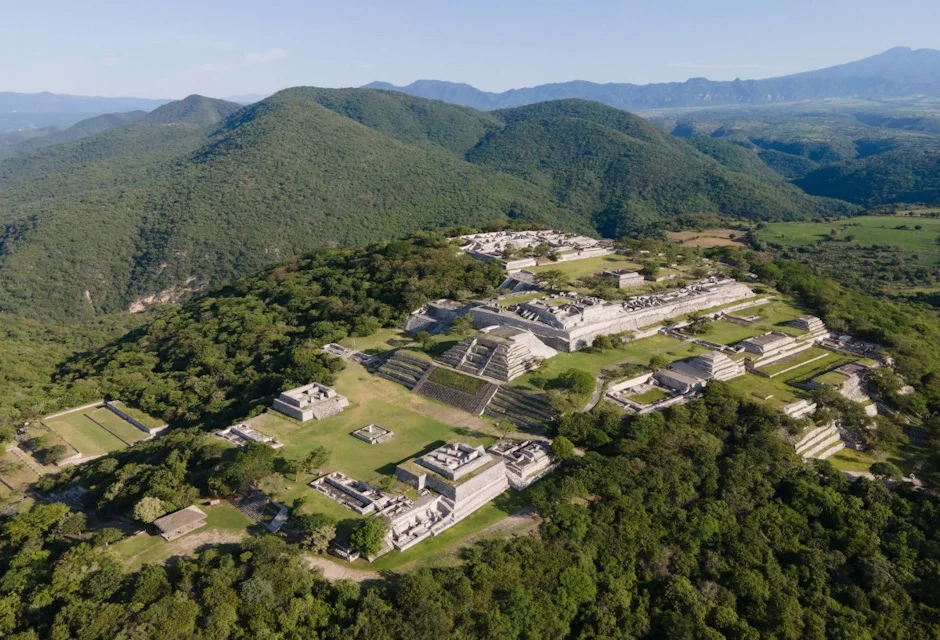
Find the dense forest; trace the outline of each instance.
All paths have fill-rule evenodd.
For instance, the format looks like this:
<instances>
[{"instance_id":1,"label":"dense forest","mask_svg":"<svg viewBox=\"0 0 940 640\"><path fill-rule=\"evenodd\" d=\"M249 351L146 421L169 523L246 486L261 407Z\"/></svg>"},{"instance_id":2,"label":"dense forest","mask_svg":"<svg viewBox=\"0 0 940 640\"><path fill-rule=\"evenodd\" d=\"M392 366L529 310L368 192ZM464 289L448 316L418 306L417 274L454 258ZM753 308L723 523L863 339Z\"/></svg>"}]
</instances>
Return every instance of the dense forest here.
<instances>
[{"instance_id":1,"label":"dense forest","mask_svg":"<svg viewBox=\"0 0 940 640\"><path fill-rule=\"evenodd\" d=\"M59 504L41 504L0 521L0 633L18 640L33 638L348 638L377 639L621 637L695 639L764 637L801 639L935 638L940 620L940 606L934 586L940 578L940 511L934 497L879 480L850 483L825 461L805 467L778 435L786 418L737 397L719 383L709 385L703 399L656 414L624 420L616 412L600 410L560 423L557 429L584 445L593 430L609 435L605 446L566 461L560 472L535 486L531 497L544 520L538 537L478 543L466 550L459 566L422 570L371 586L326 582L306 566L300 548L271 535L252 538L235 548L202 550L195 558L125 574L109 551L107 534L90 532L84 516ZM197 457L168 456L149 477L165 481L196 463Z\"/></svg>"}]
</instances>

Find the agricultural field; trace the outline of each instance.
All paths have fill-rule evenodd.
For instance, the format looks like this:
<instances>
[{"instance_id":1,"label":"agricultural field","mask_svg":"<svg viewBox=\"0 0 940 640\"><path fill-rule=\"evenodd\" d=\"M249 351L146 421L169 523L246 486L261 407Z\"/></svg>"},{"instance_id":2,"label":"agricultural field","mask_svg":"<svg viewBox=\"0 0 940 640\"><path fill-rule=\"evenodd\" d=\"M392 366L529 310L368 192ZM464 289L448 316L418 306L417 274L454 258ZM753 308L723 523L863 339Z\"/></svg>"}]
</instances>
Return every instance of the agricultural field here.
<instances>
[{"instance_id":1,"label":"agricultural field","mask_svg":"<svg viewBox=\"0 0 940 640\"><path fill-rule=\"evenodd\" d=\"M936 241L940 233L940 218L884 216L861 216L836 221L818 222L787 222L767 223L766 228L758 233L761 239L791 247L814 245L819 242L830 242L832 229L838 230L835 242L860 245L864 248L874 245L885 245L902 248L904 253L918 256L917 260L924 264L935 264L940 258L940 244Z\"/></svg>"},{"instance_id":2,"label":"agricultural field","mask_svg":"<svg viewBox=\"0 0 940 640\"><path fill-rule=\"evenodd\" d=\"M782 257L806 263L827 277L882 295L906 298L940 307L940 218L912 216L863 216L819 223L803 222L769 223L758 234L759 239L781 249Z\"/></svg>"}]
</instances>

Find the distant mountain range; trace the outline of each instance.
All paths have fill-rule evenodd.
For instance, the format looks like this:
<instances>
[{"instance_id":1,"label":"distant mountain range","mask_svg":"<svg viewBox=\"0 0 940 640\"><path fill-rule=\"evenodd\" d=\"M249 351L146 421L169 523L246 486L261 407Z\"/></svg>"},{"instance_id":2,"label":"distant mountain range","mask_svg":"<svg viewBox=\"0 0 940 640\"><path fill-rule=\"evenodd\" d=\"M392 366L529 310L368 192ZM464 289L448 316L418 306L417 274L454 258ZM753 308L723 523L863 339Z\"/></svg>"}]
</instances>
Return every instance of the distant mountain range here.
<instances>
[{"instance_id":1,"label":"distant mountain range","mask_svg":"<svg viewBox=\"0 0 940 640\"><path fill-rule=\"evenodd\" d=\"M149 111L171 101L167 99L153 99L126 97L102 97L82 96L45 92L32 94L8 92L0 92L0 113L11 112L50 113L109 113L139 110Z\"/></svg>"},{"instance_id":2,"label":"distant mountain range","mask_svg":"<svg viewBox=\"0 0 940 640\"><path fill-rule=\"evenodd\" d=\"M660 83L641 85L622 83L601 84L579 80L511 90L500 93L485 92L467 84L435 80L419 80L402 88L382 81L370 83L363 88L399 91L413 96L439 100L483 110L509 108L551 100L573 98L587 99L622 109L637 110L725 105L759 104L844 98L879 99L925 94L940 97L940 51L929 49L914 50L907 47L896 47L875 56L837 66L780 77L756 80L713 81L703 78L693 78L684 82Z\"/></svg>"}]
</instances>

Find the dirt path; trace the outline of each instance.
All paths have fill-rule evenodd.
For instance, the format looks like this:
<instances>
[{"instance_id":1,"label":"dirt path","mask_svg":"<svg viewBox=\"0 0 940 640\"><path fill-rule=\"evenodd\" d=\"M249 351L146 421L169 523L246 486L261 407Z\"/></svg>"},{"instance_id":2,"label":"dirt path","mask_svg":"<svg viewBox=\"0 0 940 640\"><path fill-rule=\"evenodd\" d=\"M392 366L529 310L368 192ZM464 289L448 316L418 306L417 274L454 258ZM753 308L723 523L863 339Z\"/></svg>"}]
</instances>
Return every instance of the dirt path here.
<instances>
[{"instance_id":1,"label":"dirt path","mask_svg":"<svg viewBox=\"0 0 940 640\"><path fill-rule=\"evenodd\" d=\"M322 570L324 578L330 581L343 580L348 580L359 583L368 581L381 579L381 575L376 571L352 569L340 565L322 557L314 556L308 556L307 560L311 568L318 568Z\"/></svg>"},{"instance_id":2,"label":"dirt path","mask_svg":"<svg viewBox=\"0 0 940 640\"><path fill-rule=\"evenodd\" d=\"M595 388L590 400L582 410L585 413L591 411L599 402L602 396L604 388L604 381L598 376L595 380Z\"/></svg>"}]
</instances>

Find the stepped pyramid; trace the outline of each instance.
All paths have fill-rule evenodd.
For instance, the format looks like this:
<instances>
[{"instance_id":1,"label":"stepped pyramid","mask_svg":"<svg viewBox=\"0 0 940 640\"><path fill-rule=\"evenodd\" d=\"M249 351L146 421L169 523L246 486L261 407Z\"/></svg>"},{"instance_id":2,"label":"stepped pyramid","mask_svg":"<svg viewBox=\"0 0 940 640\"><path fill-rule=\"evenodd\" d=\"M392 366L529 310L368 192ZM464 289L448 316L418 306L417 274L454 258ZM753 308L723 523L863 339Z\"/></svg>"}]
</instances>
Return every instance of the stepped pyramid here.
<instances>
[{"instance_id":1,"label":"stepped pyramid","mask_svg":"<svg viewBox=\"0 0 940 640\"><path fill-rule=\"evenodd\" d=\"M556 355L556 351L545 345L529 331L507 326L486 328L480 333L462 340L439 358L440 362L468 374L487 377L505 382L513 379L537 367L541 360Z\"/></svg>"},{"instance_id":2,"label":"stepped pyramid","mask_svg":"<svg viewBox=\"0 0 940 640\"><path fill-rule=\"evenodd\" d=\"M745 374L745 366L743 361L734 361L726 355L717 351L711 351L698 356L691 360L690 364L694 367L706 373L709 379L728 380Z\"/></svg>"},{"instance_id":3,"label":"stepped pyramid","mask_svg":"<svg viewBox=\"0 0 940 640\"><path fill-rule=\"evenodd\" d=\"M805 459L825 459L846 447L839 429L834 422L827 425L810 429L795 446L796 452Z\"/></svg>"},{"instance_id":4,"label":"stepped pyramid","mask_svg":"<svg viewBox=\"0 0 940 640\"><path fill-rule=\"evenodd\" d=\"M499 420L505 420L523 429L532 429L541 427L553 420L553 409L548 397L543 394L537 394L526 392L508 385L501 385L498 390L485 409L484 414Z\"/></svg>"}]
</instances>

